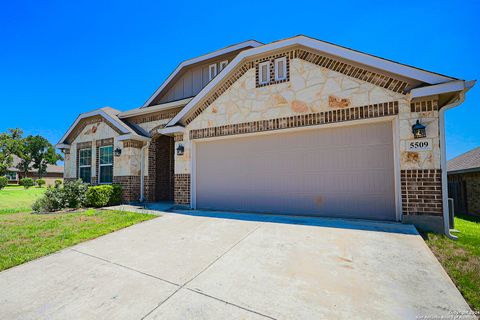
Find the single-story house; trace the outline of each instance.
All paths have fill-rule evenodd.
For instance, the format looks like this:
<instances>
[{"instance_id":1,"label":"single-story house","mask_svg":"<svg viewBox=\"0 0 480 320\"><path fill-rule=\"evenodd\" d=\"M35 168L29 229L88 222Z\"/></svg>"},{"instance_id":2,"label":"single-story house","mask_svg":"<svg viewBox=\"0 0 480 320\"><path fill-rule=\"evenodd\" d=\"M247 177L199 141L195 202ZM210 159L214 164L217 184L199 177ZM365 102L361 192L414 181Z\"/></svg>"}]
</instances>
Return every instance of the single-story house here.
<instances>
[{"instance_id":1,"label":"single-story house","mask_svg":"<svg viewBox=\"0 0 480 320\"><path fill-rule=\"evenodd\" d=\"M455 213L459 213L480 215L480 147L477 147L448 161L448 185L449 197L454 199L454 203Z\"/></svg>"},{"instance_id":2,"label":"single-story house","mask_svg":"<svg viewBox=\"0 0 480 320\"><path fill-rule=\"evenodd\" d=\"M64 166L54 165L47 165L47 169L46 172L42 178L45 180L47 186L54 185L56 180L63 180L64 170ZM25 177L25 174L17 167L21 160L17 156L13 156L13 165L8 170L6 175L9 184L19 184L20 180ZM36 170L32 168L27 174L26 177L31 178L35 180L39 177Z\"/></svg>"},{"instance_id":3,"label":"single-story house","mask_svg":"<svg viewBox=\"0 0 480 320\"><path fill-rule=\"evenodd\" d=\"M56 146L65 152L65 179L81 178L91 184L116 183L123 185L125 201L156 201L171 200L194 209L220 210L367 219L412 223L425 229L449 233L447 202L444 111L463 103L466 92L476 83L428 71L304 36L296 36L267 44L252 40L233 45L181 63L142 106L124 112L107 107L80 114Z\"/></svg>"}]
</instances>

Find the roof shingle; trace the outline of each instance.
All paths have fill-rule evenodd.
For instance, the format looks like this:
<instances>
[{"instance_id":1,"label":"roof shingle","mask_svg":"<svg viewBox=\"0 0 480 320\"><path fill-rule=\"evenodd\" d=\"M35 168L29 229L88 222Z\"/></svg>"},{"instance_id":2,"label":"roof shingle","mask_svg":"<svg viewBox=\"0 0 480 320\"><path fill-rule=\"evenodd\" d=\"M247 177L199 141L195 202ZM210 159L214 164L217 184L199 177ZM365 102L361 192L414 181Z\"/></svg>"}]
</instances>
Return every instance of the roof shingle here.
<instances>
[{"instance_id":1,"label":"roof shingle","mask_svg":"<svg viewBox=\"0 0 480 320\"><path fill-rule=\"evenodd\" d=\"M452 159L447 163L447 168L448 172L458 171L465 170L480 169L480 147L471 150Z\"/></svg>"}]
</instances>

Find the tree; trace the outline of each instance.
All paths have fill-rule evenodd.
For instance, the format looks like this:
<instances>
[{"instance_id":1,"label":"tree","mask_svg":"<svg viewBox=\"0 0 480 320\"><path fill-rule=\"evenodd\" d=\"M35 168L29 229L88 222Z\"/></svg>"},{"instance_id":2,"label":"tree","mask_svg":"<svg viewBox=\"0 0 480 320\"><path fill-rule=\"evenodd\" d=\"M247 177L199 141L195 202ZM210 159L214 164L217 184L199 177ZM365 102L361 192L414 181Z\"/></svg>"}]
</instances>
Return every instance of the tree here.
<instances>
[{"instance_id":1,"label":"tree","mask_svg":"<svg viewBox=\"0 0 480 320\"><path fill-rule=\"evenodd\" d=\"M38 178L42 178L46 172L48 164L56 164L56 162L64 159L60 154L56 153L55 149L51 143L46 139L38 135L36 136L29 136L25 139L29 139L27 144L32 161L33 165L33 168L37 169L37 174Z\"/></svg>"},{"instance_id":2,"label":"tree","mask_svg":"<svg viewBox=\"0 0 480 320\"><path fill-rule=\"evenodd\" d=\"M17 164L17 168L22 172L24 177L27 177L27 173L31 170L31 166L33 161L32 156L32 148L33 138L32 136L28 136L20 141L18 146L16 155L17 155L20 160L21 161Z\"/></svg>"},{"instance_id":3,"label":"tree","mask_svg":"<svg viewBox=\"0 0 480 320\"><path fill-rule=\"evenodd\" d=\"M13 164L13 155L17 153L19 147L19 143L23 134L22 130L17 128L15 129L8 129L8 131L0 134L0 177L6 174L8 170Z\"/></svg>"}]
</instances>

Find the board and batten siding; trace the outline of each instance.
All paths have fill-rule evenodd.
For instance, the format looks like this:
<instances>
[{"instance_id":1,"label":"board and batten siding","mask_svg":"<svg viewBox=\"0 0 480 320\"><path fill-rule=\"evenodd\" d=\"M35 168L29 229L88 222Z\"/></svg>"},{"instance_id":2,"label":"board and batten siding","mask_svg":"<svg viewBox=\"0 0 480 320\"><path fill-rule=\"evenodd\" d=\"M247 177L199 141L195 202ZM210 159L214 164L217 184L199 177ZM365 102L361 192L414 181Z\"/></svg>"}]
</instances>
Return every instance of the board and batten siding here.
<instances>
[{"instance_id":1,"label":"board and batten siding","mask_svg":"<svg viewBox=\"0 0 480 320\"><path fill-rule=\"evenodd\" d=\"M217 65L217 75L220 71L220 62L228 60L229 64L239 52L227 55L208 61L196 66L188 67L173 80L172 84L165 89L164 93L155 99L152 105L160 104L192 97L198 94L209 82L209 67L212 63Z\"/></svg>"}]
</instances>

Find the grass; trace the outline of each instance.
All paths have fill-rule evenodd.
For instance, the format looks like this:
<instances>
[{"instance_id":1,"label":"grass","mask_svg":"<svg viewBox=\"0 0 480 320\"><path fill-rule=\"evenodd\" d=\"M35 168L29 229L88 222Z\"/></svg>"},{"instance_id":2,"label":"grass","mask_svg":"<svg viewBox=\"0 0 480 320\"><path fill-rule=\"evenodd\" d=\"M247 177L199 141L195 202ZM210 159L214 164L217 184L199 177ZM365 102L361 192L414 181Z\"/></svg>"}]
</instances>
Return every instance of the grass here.
<instances>
[{"instance_id":1,"label":"grass","mask_svg":"<svg viewBox=\"0 0 480 320\"><path fill-rule=\"evenodd\" d=\"M432 234L425 234L424 237L427 244L440 262L473 310L480 311L480 217L464 216L455 217L455 228L461 232L456 234L459 240L451 240L442 235Z\"/></svg>"},{"instance_id":2,"label":"grass","mask_svg":"<svg viewBox=\"0 0 480 320\"><path fill-rule=\"evenodd\" d=\"M31 212L31 206L37 198L39 198L45 192L46 188L41 188L33 187L26 189L20 186L8 186L1 190L0 191L0 214L22 212Z\"/></svg>"},{"instance_id":3,"label":"grass","mask_svg":"<svg viewBox=\"0 0 480 320\"><path fill-rule=\"evenodd\" d=\"M149 219L156 218L152 215L143 214L121 211L91 209L83 212L52 214L41 214L17 213L0 215L0 271L4 270L87 240L92 239Z\"/></svg>"}]
</instances>

